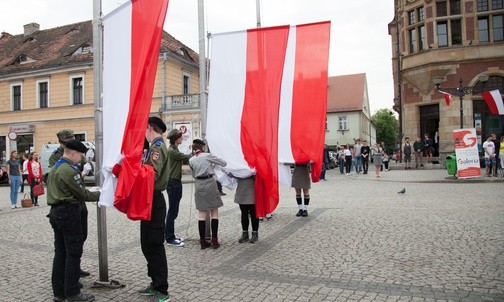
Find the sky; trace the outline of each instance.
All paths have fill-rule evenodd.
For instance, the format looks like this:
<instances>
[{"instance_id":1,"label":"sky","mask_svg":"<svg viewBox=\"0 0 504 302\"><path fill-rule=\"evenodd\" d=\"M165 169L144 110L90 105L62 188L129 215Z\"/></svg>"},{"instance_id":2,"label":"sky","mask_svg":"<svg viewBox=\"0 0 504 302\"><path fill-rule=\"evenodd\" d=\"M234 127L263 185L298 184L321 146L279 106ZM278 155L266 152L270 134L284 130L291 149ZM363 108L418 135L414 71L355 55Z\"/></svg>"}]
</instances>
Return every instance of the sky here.
<instances>
[{"instance_id":1,"label":"sky","mask_svg":"<svg viewBox=\"0 0 504 302\"><path fill-rule=\"evenodd\" d=\"M393 19L394 5L392 0L385 1L367 0L352 1L332 0L260 0L261 27L284 25L293 25L331 20L331 37L329 63L329 76L362 73L366 73L371 114L382 108L392 109L393 104L392 51L391 38L388 34L388 25ZM14 35L23 34L23 25L34 22L39 24L41 30L93 19L93 0L2 0L0 7L0 32L7 32ZM257 23L256 4L257 0L204 0L205 12L205 32L218 33L255 28ZM170 0L164 29L177 39L195 51L199 52L198 37L198 0ZM104 16L122 4L127 0L102 0L102 11Z\"/></svg>"}]
</instances>

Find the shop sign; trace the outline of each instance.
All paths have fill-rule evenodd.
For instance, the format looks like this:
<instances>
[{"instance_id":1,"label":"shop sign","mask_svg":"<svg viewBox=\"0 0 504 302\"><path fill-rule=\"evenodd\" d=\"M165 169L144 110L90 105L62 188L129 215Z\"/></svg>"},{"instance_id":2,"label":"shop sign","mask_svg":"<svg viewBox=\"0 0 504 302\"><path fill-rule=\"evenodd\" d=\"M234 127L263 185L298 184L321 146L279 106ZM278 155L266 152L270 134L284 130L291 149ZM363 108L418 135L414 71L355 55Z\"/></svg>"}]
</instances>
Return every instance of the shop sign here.
<instances>
[{"instance_id":1,"label":"shop sign","mask_svg":"<svg viewBox=\"0 0 504 302\"><path fill-rule=\"evenodd\" d=\"M480 166L478 149L477 145L476 128L470 129L458 129L453 131L453 136L455 144L455 149L457 165L457 174L458 178L462 178L481 177L481 170Z\"/></svg>"},{"instance_id":2,"label":"shop sign","mask_svg":"<svg viewBox=\"0 0 504 302\"><path fill-rule=\"evenodd\" d=\"M23 133L34 133L35 129L35 127L34 125L26 124L24 125L20 125L12 126L10 127L10 131L12 131L18 134Z\"/></svg>"}]
</instances>

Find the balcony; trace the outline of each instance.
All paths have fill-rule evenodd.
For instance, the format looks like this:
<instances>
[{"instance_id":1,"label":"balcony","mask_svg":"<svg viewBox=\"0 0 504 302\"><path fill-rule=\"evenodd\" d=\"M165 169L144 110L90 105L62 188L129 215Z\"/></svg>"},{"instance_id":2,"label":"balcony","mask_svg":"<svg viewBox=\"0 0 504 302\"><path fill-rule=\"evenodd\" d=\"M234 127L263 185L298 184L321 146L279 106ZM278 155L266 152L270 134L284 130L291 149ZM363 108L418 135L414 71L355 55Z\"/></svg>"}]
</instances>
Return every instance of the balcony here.
<instances>
[{"instance_id":1,"label":"balcony","mask_svg":"<svg viewBox=\"0 0 504 302\"><path fill-rule=\"evenodd\" d=\"M167 96L166 98L166 102L164 110L171 110L188 109L192 109L199 108L200 106L200 101L199 94L186 94L184 95L177 95Z\"/></svg>"}]
</instances>

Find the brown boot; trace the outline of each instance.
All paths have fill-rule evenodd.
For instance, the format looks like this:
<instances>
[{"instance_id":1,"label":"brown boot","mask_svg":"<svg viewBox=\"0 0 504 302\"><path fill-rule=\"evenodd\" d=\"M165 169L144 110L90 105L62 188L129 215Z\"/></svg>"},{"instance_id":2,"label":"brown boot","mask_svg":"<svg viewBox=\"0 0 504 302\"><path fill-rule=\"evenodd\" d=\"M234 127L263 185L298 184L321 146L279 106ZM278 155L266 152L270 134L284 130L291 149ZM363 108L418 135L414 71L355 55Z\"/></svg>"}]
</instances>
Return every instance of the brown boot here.
<instances>
[{"instance_id":1,"label":"brown boot","mask_svg":"<svg viewBox=\"0 0 504 302\"><path fill-rule=\"evenodd\" d=\"M217 237L213 237L211 240L211 244L214 249L216 249L220 247L220 245L218 241L218 238Z\"/></svg>"},{"instance_id":2,"label":"brown boot","mask_svg":"<svg viewBox=\"0 0 504 302\"><path fill-rule=\"evenodd\" d=\"M207 241L206 240L204 237L202 238L200 238L200 242L201 248L202 250L207 248L211 246L211 243Z\"/></svg>"}]
</instances>

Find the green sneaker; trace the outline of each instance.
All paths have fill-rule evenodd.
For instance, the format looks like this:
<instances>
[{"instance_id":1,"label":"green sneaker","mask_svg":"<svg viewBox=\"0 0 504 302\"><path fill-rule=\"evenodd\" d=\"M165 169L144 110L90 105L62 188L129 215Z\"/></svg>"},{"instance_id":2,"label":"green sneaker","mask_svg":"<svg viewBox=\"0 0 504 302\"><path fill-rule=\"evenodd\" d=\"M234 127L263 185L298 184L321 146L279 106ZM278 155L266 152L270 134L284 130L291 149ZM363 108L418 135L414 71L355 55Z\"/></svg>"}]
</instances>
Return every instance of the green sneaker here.
<instances>
[{"instance_id":1,"label":"green sneaker","mask_svg":"<svg viewBox=\"0 0 504 302\"><path fill-rule=\"evenodd\" d=\"M164 294L156 291L154 295L150 297L150 301L153 302L169 302L170 300L169 294Z\"/></svg>"},{"instance_id":2,"label":"green sneaker","mask_svg":"<svg viewBox=\"0 0 504 302\"><path fill-rule=\"evenodd\" d=\"M141 289L137 291L140 295L145 296L153 296L157 293L153 288L151 283L148 287Z\"/></svg>"}]
</instances>

